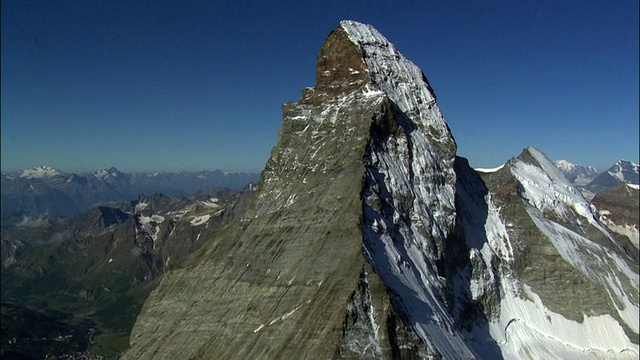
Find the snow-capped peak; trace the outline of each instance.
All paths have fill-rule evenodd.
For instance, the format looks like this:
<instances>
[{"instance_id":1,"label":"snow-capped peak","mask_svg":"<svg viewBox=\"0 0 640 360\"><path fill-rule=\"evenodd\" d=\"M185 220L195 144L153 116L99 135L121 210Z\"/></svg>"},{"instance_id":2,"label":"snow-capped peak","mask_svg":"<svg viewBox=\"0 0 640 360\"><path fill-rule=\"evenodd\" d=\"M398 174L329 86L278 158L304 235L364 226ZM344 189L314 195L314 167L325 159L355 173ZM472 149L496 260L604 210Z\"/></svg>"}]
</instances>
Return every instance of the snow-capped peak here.
<instances>
[{"instance_id":1,"label":"snow-capped peak","mask_svg":"<svg viewBox=\"0 0 640 360\"><path fill-rule=\"evenodd\" d=\"M95 172L93 174L96 178L103 179L106 177L117 177L121 174L119 170L114 167L112 167L108 169L102 169Z\"/></svg>"},{"instance_id":2,"label":"snow-capped peak","mask_svg":"<svg viewBox=\"0 0 640 360\"><path fill-rule=\"evenodd\" d=\"M595 167L586 165L572 163L566 160L558 160L554 162L555 166L559 168L565 175L570 174L575 174L575 176L589 176L596 175L599 173Z\"/></svg>"},{"instance_id":3,"label":"snow-capped peak","mask_svg":"<svg viewBox=\"0 0 640 360\"><path fill-rule=\"evenodd\" d=\"M512 173L521 186L522 196L533 206L543 212L552 212L562 219L567 215L567 210L571 209L586 219L590 223L595 222L592 212L588 203L582 195L569 181L555 165L540 151L532 147L527 147L518 158L512 159L509 163Z\"/></svg>"},{"instance_id":4,"label":"snow-capped peak","mask_svg":"<svg viewBox=\"0 0 640 360\"><path fill-rule=\"evenodd\" d=\"M435 94L420 68L401 54L394 45L390 42L372 26L349 20L344 20L339 24L346 32L350 40L360 47L372 81L396 104L401 111L418 123L423 122L427 125L437 130L440 134L434 134L436 139L452 136L437 106Z\"/></svg>"},{"instance_id":5,"label":"snow-capped peak","mask_svg":"<svg viewBox=\"0 0 640 360\"><path fill-rule=\"evenodd\" d=\"M587 185L586 188L593 193L597 193L603 190L613 188L621 183L640 184L640 166L632 161L626 160L620 160L606 171L601 174Z\"/></svg>"},{"instance_id":6,"label":"snow-capped peak","mask_svg":"<svg viewBox=\"0 0 640 360\"><path fill-rule=\"evenodd\" d=\"M33 179L38 178L53 177L62 174L57 170L51 167L42 165L42 166L36 167L32 169L25 169L20 175L21 178Z\"/></svg>"},{"instance_id":7,"label":"snow-capped peak","mask_svg":"<svg viewBox=\"0 0 640 360\"><path fill-rule=\"evenodd\" d=\"M620 160L609 169L607 171L610 175L622 182L626 182L634 184L638 184L638 176L640 172L640 166L632 161L626 160Z\"/></svg>"}]
</instances>

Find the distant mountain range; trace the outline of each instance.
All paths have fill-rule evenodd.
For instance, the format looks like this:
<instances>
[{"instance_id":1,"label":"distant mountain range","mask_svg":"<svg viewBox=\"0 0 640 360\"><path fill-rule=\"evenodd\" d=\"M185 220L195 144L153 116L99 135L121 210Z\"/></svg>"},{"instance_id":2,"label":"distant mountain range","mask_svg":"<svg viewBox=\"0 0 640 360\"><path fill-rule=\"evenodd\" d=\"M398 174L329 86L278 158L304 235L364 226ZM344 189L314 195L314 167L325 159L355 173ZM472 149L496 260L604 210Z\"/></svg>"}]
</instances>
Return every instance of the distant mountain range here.
<instances>
[{"instance_id":1,"label":"distant mountain range","mask_svg":"<svg viewBox=\"0 0 640 360\"><path fill-rule=\"evenodd\" d=\"M606 171L601 173L591 166L571 163L565 160L558 160L553 163L575 187L579 189L586 198L590 200L594 198L598 193L612 189L621 184L628 184L637 185L639 182L639 174L640 166L632 161L626 160L620 160L617 162Z\"/></svg>"},{"instance_id":2,"label":"distant mountain range","mask_svg":"<svg viewBox=\"0 0 640 360\"><path fill-rule=\"evenodd\" d=\"M600 173L595 167L578 164L574 164L568 161L564 160L560 160L553 162L561 171L569 181L578 186L583 186L587 184L600 174Z\"/></svg>"},{"instance_id":3,"label":"distant mountain range","mask_svg":"<svg viewBox=\"0 0 640 360\"><path fill-rule=\"evenodd\" d=\"M41 166L31 169L2 174L1 193L2 214L19 211L30 213L67 216L85 211L95 206L111 201L133 200L142 194L162 193L171 196L185 196L201 189L214 188L225 188L236 190L258 180L258 173L237 173L223 172L219 170L211 171L187 172L132 173L122 172L114 167L89 173L65 173L47 166Z\"/></svg>"}]
</instances>

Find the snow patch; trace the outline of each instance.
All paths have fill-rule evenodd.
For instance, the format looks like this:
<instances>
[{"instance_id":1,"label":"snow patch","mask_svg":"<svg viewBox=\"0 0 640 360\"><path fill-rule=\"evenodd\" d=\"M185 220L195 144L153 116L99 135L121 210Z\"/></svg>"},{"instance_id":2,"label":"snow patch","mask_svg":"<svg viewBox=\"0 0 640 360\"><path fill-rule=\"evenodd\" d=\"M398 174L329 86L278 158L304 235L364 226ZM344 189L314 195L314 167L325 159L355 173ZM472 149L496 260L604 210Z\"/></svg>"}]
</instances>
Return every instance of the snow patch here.
<instances>
[{"instance_id":1,"label":"snow patch","mask_svg":"<svg viewBox=\"0 0 640 360\"><path fill-rule=\"evenodd\" d=\"M204 214L206 215L194 216L190 223L193 226L199 226L204 224L208 221L210 220L211 216L210 214Z\"/></svg>"},{"instance_id":2,"label":"snow patch","mask_svg":"<svg viewBox=\"0 0 640 360\"><path fill-rule=\"evenodd\" d=\"M213 197L208 200L204 201L201 201L202 204L207 207L214 209L218 209L222 207L223 206L219 204L220 199Z\"/></svg>"},{"instance_id":3,"label":"snow patch","mask_svg":"<svg viewBox=\"0 0 640 360\"><path fill-rule=\"evenodd\" d=\"M610 315L592 316L584 316L582 323L566 319L560 315L549 310L542 302L539 296L531 291L527 285L519 286L515 282L503 281L503 294L500 306L500 316L498 320L490 323L490 333L497 341L503 352L505 359L625 359L638 359L638 345L631 343L621 326ZM518 293L526 294L527 299L523 299Z\"/></svg>"},{"instance_id":4,"label":"snow patch","mask_svg":"<svg viewBox=\"0 0 640 360\"><path fill-rule=\"evenodd\" d=\"M148 202L140 202L136 204L134 209L134 213L138 213L145 209L149 204Z\"/></svg>"},{"instance_id":5,"label":"snow patch","mask_svg":"<svg viewBox=\"0 0 640 360\"><path fill-rule=\"evenodd\" d=\"M150 216L146 216L142 214L138 214L136 217L136 221L140 230L147 234L151 237L153 241L155 247L155 241L157 240L158 234L160 229L158 225L162 223L165 219L163 216L155 214Z\"/></svg>"}]
</instances>

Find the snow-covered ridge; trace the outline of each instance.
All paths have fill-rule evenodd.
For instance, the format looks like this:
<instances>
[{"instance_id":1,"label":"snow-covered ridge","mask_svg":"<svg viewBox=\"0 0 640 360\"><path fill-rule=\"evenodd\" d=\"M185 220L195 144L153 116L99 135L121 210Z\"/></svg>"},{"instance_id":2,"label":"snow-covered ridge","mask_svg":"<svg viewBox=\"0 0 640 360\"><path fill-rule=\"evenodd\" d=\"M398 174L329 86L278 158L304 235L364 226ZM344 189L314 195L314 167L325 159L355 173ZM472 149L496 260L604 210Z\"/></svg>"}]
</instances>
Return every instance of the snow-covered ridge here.
<instances>
[{"instance_id":1,"label":"snow-covered ridge","mask_svg":"<svg viewBox=\"0 0 640 360\"><path fill-rule=\"evenodd\" d=\"M568 215L567 210L572 209L576 213L586 219L588 223L597 224L590 205L581 193L571 184L557 167L541 152L534 148L530 147L525 150L533 157L537 164L530 164L518 159L513 159L509 164L512 173L522 188L521 196L525 199L533 206L542 212L551 212L556 214L560 218L566 218Z\"/></svg>"},{"instance_id":2,"label":"snow-covered ridge","mask_svg":"<svg viewBox=\"0 0 640 360\"><path fill-rule=\"evenodd\" d=\"M639 347L631 341L617 319L608 314L602 315L585 314L581 322L568 319L564 316L549 309L538 294L533 291L529 285L513 275L514 258L520 257L520 235L510 239L510 229L518 224L504 223L500 208L494 206L492 192L484 196L488 211L484 226L487 241L483 242L473 238L479 234L473 229L480 229L478 210L471 207L473 200L463 186L458 192L464 205L460 208L466 239L471 251L472 263L484 263L474 267L470 290L472 298L479 301L482 297L495 293L496 285L499 290L499 304L497 313L493 313L489 320L489 332L500 348L502 357L508 359L637 359ZM566 179L553 171L553 166L543 154L535 149L529 148L522 158L509 161L509 170L518 172L522 195L528 200L527 209L534 222L565 261L582 273L590 281L603 286L603 296L611 298L621 319L633 330L638 326L637 296L633 294L625 295L625 291L637 292L638 276L613 252L570 230L547 219L535 205L550 211L545 202L556 200L556 207L565 208L571 201L576 201ZM553 189L560 185L559 194ZM481 358L498 358L490 355Z\"/></svg>"},{"instance_id":3,"label":"snow-covered ridge","mask_svg":"<svg viewBox=\"0 0 640 360\"><path fill-rule=\"evenodd\" d=\"M419 67L402 55L386 38L370 25L344 19L339 25L346 31L350 40L360 47L373 83L379 86L404 114L410 117L414 121L421 120L426 122L422 125L429 125L433 127L443 136L450 136L449 130L437 106L435 95Z\"/></svg>"},{"instance_id":4,"label":"snow-covered ridge","mask_svg":"<svg viewBox=\"0 0 640 360\"><path fill-rule=\"evenodd\" d=\"M115 178L119 177L121 173L120 172L117 168L113 167L109 168L111 169L102 169L92 173L95 177L99 179L103 179L107 177L111 177Z\"/></svg>"},{"instance_id":5,"label":"snow-covered ridge","mask_svg":"<svg viewBox=\"0 0 640 360\"><path fill-rule=\"evenodd\" d=\"M505 165L506 164L502 164L502 165L492 168L474 168L475 171L485 173L491 173L496 172L502 169Z\"/></svg>"},{"instance_id":6,"label":"snow-covered ridge","mask_svg":"<svg viewBox=\"0 0 640 360\"><path fill-rule=\"evenodd\" d=\"M474 355L458 332L452 331L453 321L442 299L444 284L435 269L435 262L441 257L442 245L450 235L455 219L454 191L456 178L453 169L456 146L436 102L435 97L421 70L406 58L373 27L352 21L342 21L341 25L351 41L361 49L373 86L377 86L395 104L394 119L401 131L376 138L376 144L369 147L366 156L367 177L364 192L364 215L362 227L365 256L376 272L399 299L395 305L408 317L410 325L431 351L442 354L445 359L472 359Z\"/></svg>"},{"instance_id":7,"label":"snow-covered ridge","mask_svg":"<svg viewBox=\"0 0 640 360\"><path fill-rule=\"evenodd\" d=\"M611 240L610 235L596 218L596 213L580 193L563 175L557 167L543 153L533 148L527 148L519 158L510 160L508 164L514 177L518 182L521 197L527 202L527 210L532 220L566 262L583 274L589 281L604 289L603 296L608 297L623 322L634 332L638 333L638 276L617 253L556 222L553 216L548 219L547 214L555 214L557 219L582 225L591 224ZM502 294L500 319L491 323L491 334L498 342L507 358L528 358L530 352L546 349L547 355L537 353L540 357L551 356L563 358L638 358L638 345L632 343L618 321L609 315L593 316L585 314L581 323L569 320L549 310L528 286L514 279L505 278L501 280Z\"/></svg>"},{"instance_id":8,"label":"snow-covered ridge","mask_svg":"<svg viewBox=\"0 0 640 360\"><path fill-rule=\"evenodd\" d=\"M59 171L51 167L47 166L41 166L31 169L26 169L20 173L21 178L33 179L51 177L62 175Z\"/></svg>"}]
</instances>

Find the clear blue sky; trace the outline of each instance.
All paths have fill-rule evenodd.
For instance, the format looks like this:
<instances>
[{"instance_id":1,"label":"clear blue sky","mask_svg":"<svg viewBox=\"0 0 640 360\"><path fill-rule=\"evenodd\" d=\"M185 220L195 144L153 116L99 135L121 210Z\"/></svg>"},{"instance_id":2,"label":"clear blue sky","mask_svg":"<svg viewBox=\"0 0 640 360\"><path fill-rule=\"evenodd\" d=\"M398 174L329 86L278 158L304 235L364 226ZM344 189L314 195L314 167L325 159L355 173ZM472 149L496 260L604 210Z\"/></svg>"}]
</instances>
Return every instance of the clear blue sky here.
<instances>
[{"instance_id":1,"label":"clear blue sky","mask_svg":"<svg viewBox=\"0 0 640 360\"><path fill-rule=\"evenodd\" d=\"M1 17L1 169L9 171L45 164L66 171L88 171L113 166L125 171L200 170L261 171L277 138L283 102L298 100L304 87L314 85L316 56L326 36L344 18L372 24L425 72L458 144L458 153L477 167L496 166L515 156L526 146L536 146L551 158L592 165L604 170L621 158L638 161L638 32L638 0L591 1L371 1L49 1L2 0Z\"/></svg>"}]
</instances>

